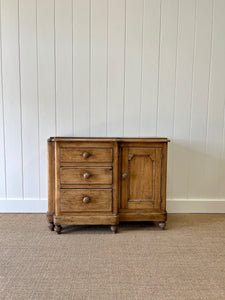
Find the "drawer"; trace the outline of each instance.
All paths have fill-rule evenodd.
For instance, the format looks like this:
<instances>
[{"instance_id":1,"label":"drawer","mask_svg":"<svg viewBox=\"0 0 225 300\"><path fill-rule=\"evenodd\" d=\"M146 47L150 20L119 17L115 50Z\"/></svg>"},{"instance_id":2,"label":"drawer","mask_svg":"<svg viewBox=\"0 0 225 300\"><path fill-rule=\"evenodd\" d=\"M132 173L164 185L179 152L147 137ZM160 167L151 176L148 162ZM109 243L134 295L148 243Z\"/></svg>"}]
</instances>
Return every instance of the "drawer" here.
<instances>
[{"instance_id":1,"label":"drawer","mask_svg":"<svg viewBox=\"0 0 225 300\"><path fill-rule=\"evenodd\" d=\"M69 162L87 163L98 162L103 163L108 162L112 162L113 158L113 152L112 148L95 148L88 147L84 148L60 148L60 161L68 163Z\"/></svg>"},{"instance_id":2,"label":"drawer","mask_svg":"<svg viewBox=\"0 0 225 300\"><path fill-rule=\"evenodd\" d=\"M112 189L61 189L60 194L61 192L60 207L61 212L84 212L101 211L108 212L112 211Z\"/></svg>"},{"instance_id":3,"label":"drawer","mask_svg":"<svg viewBox=\"0 0 225 300\"><path fill-rule=\"evenodd\" d=\"M78 185L103 184L112 184L112 167L61 167L60 170L60 183L63 185L69 184L73 185L80 184Z\"/></svg>"}]
</instances>

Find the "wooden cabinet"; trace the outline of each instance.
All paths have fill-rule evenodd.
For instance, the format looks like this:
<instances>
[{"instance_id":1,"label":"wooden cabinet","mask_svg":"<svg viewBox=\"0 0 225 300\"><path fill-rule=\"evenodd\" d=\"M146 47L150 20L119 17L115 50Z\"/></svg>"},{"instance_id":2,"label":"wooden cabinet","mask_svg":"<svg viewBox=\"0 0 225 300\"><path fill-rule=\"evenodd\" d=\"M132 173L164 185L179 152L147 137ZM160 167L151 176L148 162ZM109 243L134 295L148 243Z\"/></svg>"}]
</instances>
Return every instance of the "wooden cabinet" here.
<instances>
[{"instance_id":1,"label":"wooden cabinet","mask_svg":"<svg viewBox=\"0 0 225 300\"><path fill-rule=\"evenodd\" d=\"M169 140L165 138L71 138L56 137L48 139L48 210L47 214L48 224L50 229L60 233L63 225L80 224L109 224L113 232L117 231L119 222L124 221L158 221L161 228L164 229L167 215L166 208L166 178L167 156L167 145Z\"/></svg>"}]
</instances>

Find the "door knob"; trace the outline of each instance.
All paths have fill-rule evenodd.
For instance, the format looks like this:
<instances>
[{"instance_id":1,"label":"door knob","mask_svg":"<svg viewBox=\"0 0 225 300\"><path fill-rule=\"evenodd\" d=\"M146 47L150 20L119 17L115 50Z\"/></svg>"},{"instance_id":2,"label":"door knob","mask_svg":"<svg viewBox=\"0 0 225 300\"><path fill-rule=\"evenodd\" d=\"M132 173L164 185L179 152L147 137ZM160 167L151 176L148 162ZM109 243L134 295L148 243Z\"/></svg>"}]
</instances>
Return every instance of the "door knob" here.
<instances>
[{"instance_id":1,"label":"door knob","mask_svg":"<svg viewBox=\"0 0 225 300\"><path fill-rule=\"evenodd\" d=\"M127 177L127 173L123 173L122 176L123 179L126 179Z\"/></svg>"}]
</instances>

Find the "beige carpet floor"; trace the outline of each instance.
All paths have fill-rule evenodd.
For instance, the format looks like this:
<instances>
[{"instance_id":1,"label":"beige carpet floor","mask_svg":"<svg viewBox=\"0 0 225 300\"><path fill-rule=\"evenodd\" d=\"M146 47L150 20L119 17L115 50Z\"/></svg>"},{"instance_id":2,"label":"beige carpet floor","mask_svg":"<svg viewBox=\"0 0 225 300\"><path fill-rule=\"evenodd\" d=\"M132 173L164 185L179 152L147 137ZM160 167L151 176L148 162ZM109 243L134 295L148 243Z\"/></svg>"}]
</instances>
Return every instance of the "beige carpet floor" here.
<instances>
[{"instance_id":1,"label":"beige carpet floor","mask_svg":"<svg viewBox=\"0 0 225 300\"><path fill-rule=\"evenodd\" d=\"M225 215L217 214L172 214L168 216L167 230L162 231L153 223L127 223L120 226L120 232L115 235L111 233L108 226L70 226L60 235L48 230L44 214L0 214L0 300L11 299L22 300L31 299L73 299L96 300L100 299L109 300L169 300L216 299L221 300L225 299Z\"/></svg>"}]
</instances>

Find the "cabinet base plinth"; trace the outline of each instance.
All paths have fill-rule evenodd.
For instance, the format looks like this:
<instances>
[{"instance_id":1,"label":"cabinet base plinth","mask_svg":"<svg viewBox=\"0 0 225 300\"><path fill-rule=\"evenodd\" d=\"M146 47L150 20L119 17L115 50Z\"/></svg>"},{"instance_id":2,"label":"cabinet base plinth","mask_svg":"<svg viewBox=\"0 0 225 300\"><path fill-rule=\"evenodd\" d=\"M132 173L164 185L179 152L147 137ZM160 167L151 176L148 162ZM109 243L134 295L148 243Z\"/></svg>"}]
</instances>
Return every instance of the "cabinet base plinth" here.
<instances>
[{"instance_id":1,"label":"cabinet base plinth","mask_svg":"<svg viewBox=\"0 0 225 300\"><path fill-rule=\"evenodd\" d=\"M162 213L121 213L116 216L53 216L53 222L49 222L48 218L48 226L51 231L55 231L59 234L61 233L62 227L61 225L111 225L110 229L114 233L118 233L118 226L119 222L126 222L150 221L154 221L158 222L158 226L163 230L164 230L166 226L167 215L166 211Z\"/></svg>"},{"instance_id":2,"label":"cabinet base plinth","mask_svg":"<svg viewBox=\"0 0 225 300\"><path fill-rule=\"evenodd\" d=\"M116 216L54 216L54 222L57 226L57 224L64 225L116 225L119 223L119 219L118 215Z\"/></svg>"},{"instance_id":3,"label":"cabinet base plinth","mask_svg":"<svg viewBox=\"0 0 225 300\"><path fill-rule=\"evenodd\" d=\"M167 220L167 214L166 212L164 213L120 213L119 216L119 220L122 221L162 221L162 222Z\"/></svg>"}]
</instances>

